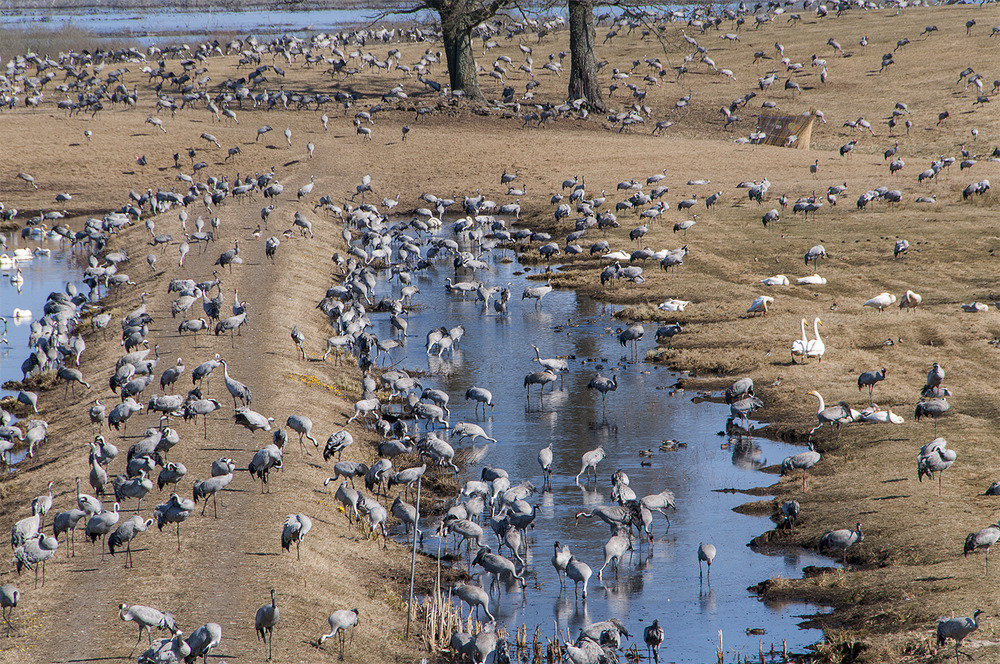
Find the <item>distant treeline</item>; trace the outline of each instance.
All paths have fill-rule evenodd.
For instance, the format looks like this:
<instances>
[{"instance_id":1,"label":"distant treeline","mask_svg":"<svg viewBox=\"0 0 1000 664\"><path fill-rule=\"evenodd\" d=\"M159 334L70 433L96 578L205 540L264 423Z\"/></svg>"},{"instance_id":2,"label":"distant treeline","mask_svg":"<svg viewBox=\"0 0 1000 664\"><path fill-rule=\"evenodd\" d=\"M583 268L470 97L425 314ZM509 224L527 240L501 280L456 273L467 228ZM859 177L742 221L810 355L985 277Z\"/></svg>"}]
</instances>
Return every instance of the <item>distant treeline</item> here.
<instances>
[{"instance_id":1,"label":"distant treeline","mask_svg":"<svg viewBox=\"0 0 1000 664\"><path fill-rule=\"evenodd\" d=\"M194 10L219 9L229 11L269 9L288 10L323 9L378 9L405 6L404 2L393 0L378 0L362 2L356 2L349 0L339 0L335 2L323 2L319 0L273 0L269 1L249 0L0 0L0 11L6 12L15 11L94 12L105 10L137 10L144 9L167 10L173 9Z\"/></svg>"}]
</instances>

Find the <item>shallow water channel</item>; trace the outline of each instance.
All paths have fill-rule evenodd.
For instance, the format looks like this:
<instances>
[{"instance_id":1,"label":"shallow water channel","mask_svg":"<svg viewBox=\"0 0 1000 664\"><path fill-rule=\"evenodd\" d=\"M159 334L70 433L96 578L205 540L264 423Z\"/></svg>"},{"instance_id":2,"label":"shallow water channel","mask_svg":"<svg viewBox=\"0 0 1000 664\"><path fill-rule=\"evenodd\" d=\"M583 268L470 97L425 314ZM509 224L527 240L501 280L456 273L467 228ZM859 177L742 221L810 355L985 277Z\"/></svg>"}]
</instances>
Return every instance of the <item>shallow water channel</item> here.
<instances>
[{"instance_id":1,"label":"shallow water channel","mask_svg":"<svg viewBox=\"0 0 1000 664\"><path fill-rule=\"evenodd\" d=\"M775 557L752 552L746 545L755 536L773 526L767 518L745 516L731 511L734 506L755 498L712 490L764 486L776 479L755 470L802 449L757 436L750 455L735 453L718 434L730 413L727 406L709 402L693 403L694 394L672 389L679 375L641 360L654 343L655 326L647 326L634 363L616 338L622 322L610 317L611 307L570 291L552 291L537 309L532 300L520 300L523 288L540 284L523 278L519 264L494 262L490 272L460 276L459 280L475 278L489 285L513 284L509 315L484 314L474 295L463 296L446 291L443 280L454 273L444 262L434 270L413 274L421 294L414 296L406 346L392 352L398 367L428 373L420 379L423 386L444 389L450 396L451 422L478 422L498 443L490 444L481 464L468 469L462 479L478 479L482 464L506 468L512 485L526 478L540 488L543 481L536 454L552 440L555 458L551 490L531 496L527 502L540 505L529 555L526 590L505 591L491 610L511 631L522 624L551 638L555 622L575 638L581 626L612 617L623 618L642 650L642 628L657 617L667 633L661 654L667 662L713 662L721 629L729 662L736 652L756 657L759 641L796 651L823 638L821 631L798 629L799 617L823 610L808 604L768 605L756 599L746 588L773 576L799 577L803 566L833 564L827 558L802 550ZM575 520L576 512L601 504L610 505L611 475L619 467L627 473L638 496L673 490L678 510L670 512L670 528L663 517L655 513L653 547L636 545L632 560L626 555L617 574L609 566L602 581L597 578L610 528L596 518ZM570 545L573 554L594 570L587 601L575 598L572 584L563 592L550 561L555 540ZM570 372L546 389L540 405L535 385L527 402L523 385L525 374L538 369L531 343L539 345L543 357L570 357ZM432 327L464 325L467 333L451 359L427 355L422 343ZM598 483L575 483L582 453L603 444L608 457L598 466ZM465 390L474 385L491 390L496 407L475 419L474 402L464 400ZM702 540L718 547L710 582L700 581L696 550ZM618 376L619 390L608 394L605 416L600 394L586 388L597 372ZM661 442L672 438L685 445L672 452L658 452ZM376 316L380 339L392 333L384 314ZM484 541L497 553L496 539L484 518ZM399 292L397 284L379 283L379 297ZM423 546L432 556L438 547L427 528ZM746 634L747 628L764 628L764 636ZM639 457L639 451L651 449L652 457Z\"/></svg>"},{"instance_id":2,"label":"shallow water channel","mask_svg":"<svg viewBox=\"0 0 1000 664\"><path fill-rule=\"evenodd\" d=\"M341 9L273 10L264 8L235 11L227 9L186 10L182 9L156 10L145 9L127 10L101 8L100 10L12 10L0 12L0 27L59 29L63 26L71 26L113 39L128 39L143 45L174 41L197 40L208 35L232 33L268 36L289 33L312 32L341 30L349 26L367 25L379 14L378 10L361 8ZM416 21L426 17L426 13L417 14ZM389 16L389 22L400 18ZM412 20L413 16L407 15L404 20Z\"/></svg>"},{"instance_id":3,"label":"shallow water channel","mask_svg":"<svg viewBox=\"0 0 1000 664\"><path fill-rule=\"evenodd\" d=\"M49 256L39 255L29 260L17 261L24 281L19 290L10 278L17 273L15 268L0 268L0 317L6 318L6 330L0 321L0 336L7 341L0 340L0 385L10 380L22 380L21 364L28 357L31 320L44 315L42 310L50 292L64 290L68 281L72 282L85 293L89 290L82 284L81 279L86 263L82 253L75 253L62 245L59 240L37 239L23 239L17 233L6 233L7 249L1 251L11 257L16 249L27 249L32 252L39 248L51 250ZM11 461L15 464L23 459L28 449L20 446L13 451ZM29 310L33 317L14 317L14 309ZM0 397L17 393L0 388Z\"/></svg>"}]
</instances>

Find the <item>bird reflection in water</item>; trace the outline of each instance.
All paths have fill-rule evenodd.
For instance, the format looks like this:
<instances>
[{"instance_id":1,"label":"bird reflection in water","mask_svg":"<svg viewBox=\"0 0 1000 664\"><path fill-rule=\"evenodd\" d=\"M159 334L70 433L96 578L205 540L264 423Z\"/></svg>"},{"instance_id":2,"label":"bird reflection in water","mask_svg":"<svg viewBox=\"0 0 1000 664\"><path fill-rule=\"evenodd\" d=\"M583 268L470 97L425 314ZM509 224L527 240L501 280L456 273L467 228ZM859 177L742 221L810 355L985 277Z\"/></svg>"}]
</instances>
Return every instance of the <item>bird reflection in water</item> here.
<instances>
[{"instance_id":1,"label":"bird reflection in water","mask_svg":"<svg viewBox=\"0 0 1000 664\"><path fill-rule=\"evenodd\" d=\"M737 467L746 470L754 470L759 469L766 465L766 459L762 458L763 449L754 442L753 438L749 436L741 437L730 439L732 454L732 464Z\"/></svg>"}]
</instances>

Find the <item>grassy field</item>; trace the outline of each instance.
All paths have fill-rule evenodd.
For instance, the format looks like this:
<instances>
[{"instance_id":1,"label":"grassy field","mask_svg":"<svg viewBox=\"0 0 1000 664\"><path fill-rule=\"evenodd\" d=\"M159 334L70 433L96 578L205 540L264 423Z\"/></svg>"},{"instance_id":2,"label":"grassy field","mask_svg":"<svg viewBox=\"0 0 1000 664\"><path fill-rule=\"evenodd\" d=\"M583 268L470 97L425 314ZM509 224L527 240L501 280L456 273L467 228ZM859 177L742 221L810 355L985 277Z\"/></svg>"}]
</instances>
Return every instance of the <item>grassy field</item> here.
<instances>
[{"instance_id":1,"label":"grassy field","mask_svg":"<svg viewBox=\"0 0 1000 664\"><path fill-rule=\"evenodd\" d=\"M932 645L936 617L1000 611L980 554L961 556L965 536L995 520L996 498L980 495L996 477L998 351L996 194L961 199L970 182L999 179L990 154L1000 141L1000 123L991 103L972 104L1000 78L991 26L1000 22L996 6L860 11L820 19L812 12L739 31L739 42L719 38L735 26L705 33L677 22L662 30L667 46L625 30L598 50L605 87L616 71L629 73L608 101L616 112L632 106L625 81L645 90L646 121L623 132L605 117L565 118L526 128L514 109L478 109L437 95L399 70L330 76L322 68L276 60L286 75L268 71L267 89L356 93L351 109L329 106L326 132L316 110L234 108L240 123L220 123L200 104L161 117L165 133L143 121L154 113L155 95L139 63L129 63L123 81L140 96L136 109L67 116L55 104L66 96L50 89L37 109L20 106L0 116L0 201L23 212L66 208L74 227L124 203L129 190L182 189L172 154L190 174L189 147L220 177L275 171L286 187L272 216L272 228L287 227L297 209L314 218L315 240L290 239L276 271L255 260L230 280L267 321L248 331L261 359L233 359L249 384L276 383L261 393L262 410L327 412L317 428L341 426L358 394L357 374L329 363L313 365L319 382L342 387L343 395L312 388L289 396L299 366L285 331L291 314L311 341L331 335L328 325L309 313L335 273L328 257L340 247L340 223L294 195L315 174L314 200L325 194L342 204L368 172L377 198L399 196L402 211L424 206L421 193L458 197L480 191L500 203L510 201L499 174L519 169L521 226L551 232L560 245L574 224L556 220L550 199L567 177L582 176L589 198L604 190L609 206L625 198L615 185L665 172L670 208L637 244L628 238L639 217L619 212L620 229L588 232L581 245L607 238L612 250L690 248L683 265L670 274L649 260L642 284L599 285L600 259L587 254L554 260L551 283L623 304L622 318L682 322L685 331L654 357L689 373L688 390L717 389L742 376L752 376L766 407L759 413L777 435L801 441L816 423L816 389L831 403L844 399L860 410L868 402L855 383L860 372L887 367L874 400L906 418L905 425L849 424L838 440L825 425L814 437L824 459L808 473L805 491L797 475L776 482L773 501L797 499L803 515L794 529L765 536L766 544L816 546L823 531L864 523L865 541L848 551L848 571L772 581L761 588L767 598L803 598L835 606L836 612L816 618L828 637L817 653L826 661L945 661L950 651ZM328 527L318 531L313 545L338 555L336 564L312 555L305 566L263 556L276 542L250 540L245 557L266 566L232 563L225 570L242 588L230 606L200 597L196 590L143 587L147 593L193 613L231 616L237 638L224 656L252 660L259 655L245 619L266 597L269 578L284 579L291 615L317 614L285 629L298 637L281 657L312 662L330 588L311 579L363 578L357 586L341 581L335 590L380 620L357 633L353 657L377 647L380 661L413 661L420 656L420 642L378 639L401 628L399 597L407 557L400 551ZM59 557L46 587L27 597L21 619L30 626L0 648L15 661L60 661L73 655L120 656L122 648L91 636L71 648L45 640L45 633L94 609L97 628L124 633L116 614L120 583L153 583L126 569L99 579ZM27 515L24 506L49 479L57 480L63 502L86 465L75 450L95 390L63 409L42 406L54 432L43 453L1 482L4 524ZM941 482L915 483L917 450L936 435L932 421L914 422L913 409L933 361L946 369L952 409L935 427L959 456ZM326 472L294 451L295 473L284 472L278 496L260 500L253 485L234 498L233 515L264 509L272 521L323 497L316 489ZM821 109L809 151L733 143L753 131L762 100L791 115ZM219 207L224 229L219 242L184 273L208 277L214 257L237 237L261 254L251 238L263 201ZM564 101L566 80L539 67L568 48L568 35L559 31L532 46L537 89L520 107ZM162 317L170 308L165 286L177 269L150 274L144 265L131 266L141 284L110 302L124 311L136 306L139 288L155 294L152 306ZM802 320L819 316L827 349L822 361L793 366L789 349ZM861 304L885 290L899 297L909 288L924 297L916 311L876 311ZM998 656L996 620L988 620L963 646L980 660ZM92 350L84 375L105 376L113 366L116 342L87 338ZM356 50L382 58L393 47L410 66L441 44L369 45ZM248 74L232 56L206 59L213 94L224 80ZM172 335L169 319L160 345L163 356L204 356L209 350ZM679 81L670 68L694 50L681 35L698 40L725 77L694 58ZM858 195L881 186L903 191L902 202L855 208ZM825 205L807 221L776 202L815 194ZM763 286L760 280L780 273L794 279L817 272L827 279L825 286ZM245 451L256 445L221 417L209 432ZM369 142L354 132L353 113L382 103ZM135 226L114 241L139 257L148 252L146 230ZM772 185L763 206L751 201L737 183L766 177ZM935 180L918 184L917 175L942 155L958 159ZM502 40L481 64L505 54L517 65L525 60L516 40ZM719 109L752 91L757 93L727 129ZM176 572L179 578L213 569L214 557L198 554ZM803 93L785 91L787 68L775 51L782 44ZM899 102L913 128L889 131L886 121ZM892 176L882 153L898 142L904 169ZM984 92L956 81L967 66L983 75ZM692 302L683 312L665 314L655 307L670 296ZM745 313L755 296L775 298L766 317ZM157 232L181 233L175 212L155 218ZM802 255L822 243L829 257L806 267ZM218 534L235 547L242 536L238 519ZM406 101L379 102L397 84L408 92ZM824 199L829 186L847 184L835 207ZM959 171L962 146L979 159L971 169ZM698 223L684 234L671 229L693 211ZM890 67L879 74L881 58L905 38ZM503 86L483 75L486 96L496 99ZM677 203L696 193L700 202L689 212L677 212ZM145 554L164 566L172 560L168 547ZM989 305L986 313L964 313L959 305L976 301ZM777 207L782 219L765 229L760 216ZM874 134L843 125L861 117L870 122ZM774 70L778 80L764 93L756 81ZM521 93L528 77L511 73L506 82ZM222 453L204 449L188 466L205 463ZM911 243L906 256L892 258L897 238ZM660 119L675 123L658 138L650 133ZM196 537L215 533L203 520L192 524ZM35 191L14 176L31 172L40 188ZM700 201L718 190L723 196L711 210ZM431 79L447 81L442 65L431 65ZM210 340L212 352L229 350L222 337ZM218 137L222 150L198 137L205 131ZM372 449L357 444L356 459L371 459ZM255 128L267 124L276 129L257 141ZM837 151L850 140L859 141L849 157ZM826 60L827 83L811 60ZM65 190L74 200L56 205L54 195ZM69 608L64 598L82 596L88 601ZM526 250L525 261L538 261L537 245ZM643 62L658 57L664 76ZM233 161L224 158L233 145L243 152ZM916 203L917 196L936 196L936 204Z\"/></svg>"}]
</instances>

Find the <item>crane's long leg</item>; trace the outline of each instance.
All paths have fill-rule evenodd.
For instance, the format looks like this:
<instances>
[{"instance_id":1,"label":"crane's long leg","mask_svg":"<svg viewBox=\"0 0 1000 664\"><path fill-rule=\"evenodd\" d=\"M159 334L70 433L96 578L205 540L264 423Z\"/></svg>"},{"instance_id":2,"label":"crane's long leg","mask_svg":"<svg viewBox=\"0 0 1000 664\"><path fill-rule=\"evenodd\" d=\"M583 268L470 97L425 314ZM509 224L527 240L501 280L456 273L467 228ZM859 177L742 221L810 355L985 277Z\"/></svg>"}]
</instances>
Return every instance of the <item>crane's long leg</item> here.
<instances>
[{"instance_id":1,"label":"crane's long leg","mask_svg":"<svg viewBox=\"0 0 1000 664\"><path fill-rule=\"evenodd\" d=\"M178 551L181 551L181 546L180 542L179 533L180 522L178 522L177 525L176 529L177 541Z\"/></svg>"}]
</instances>

